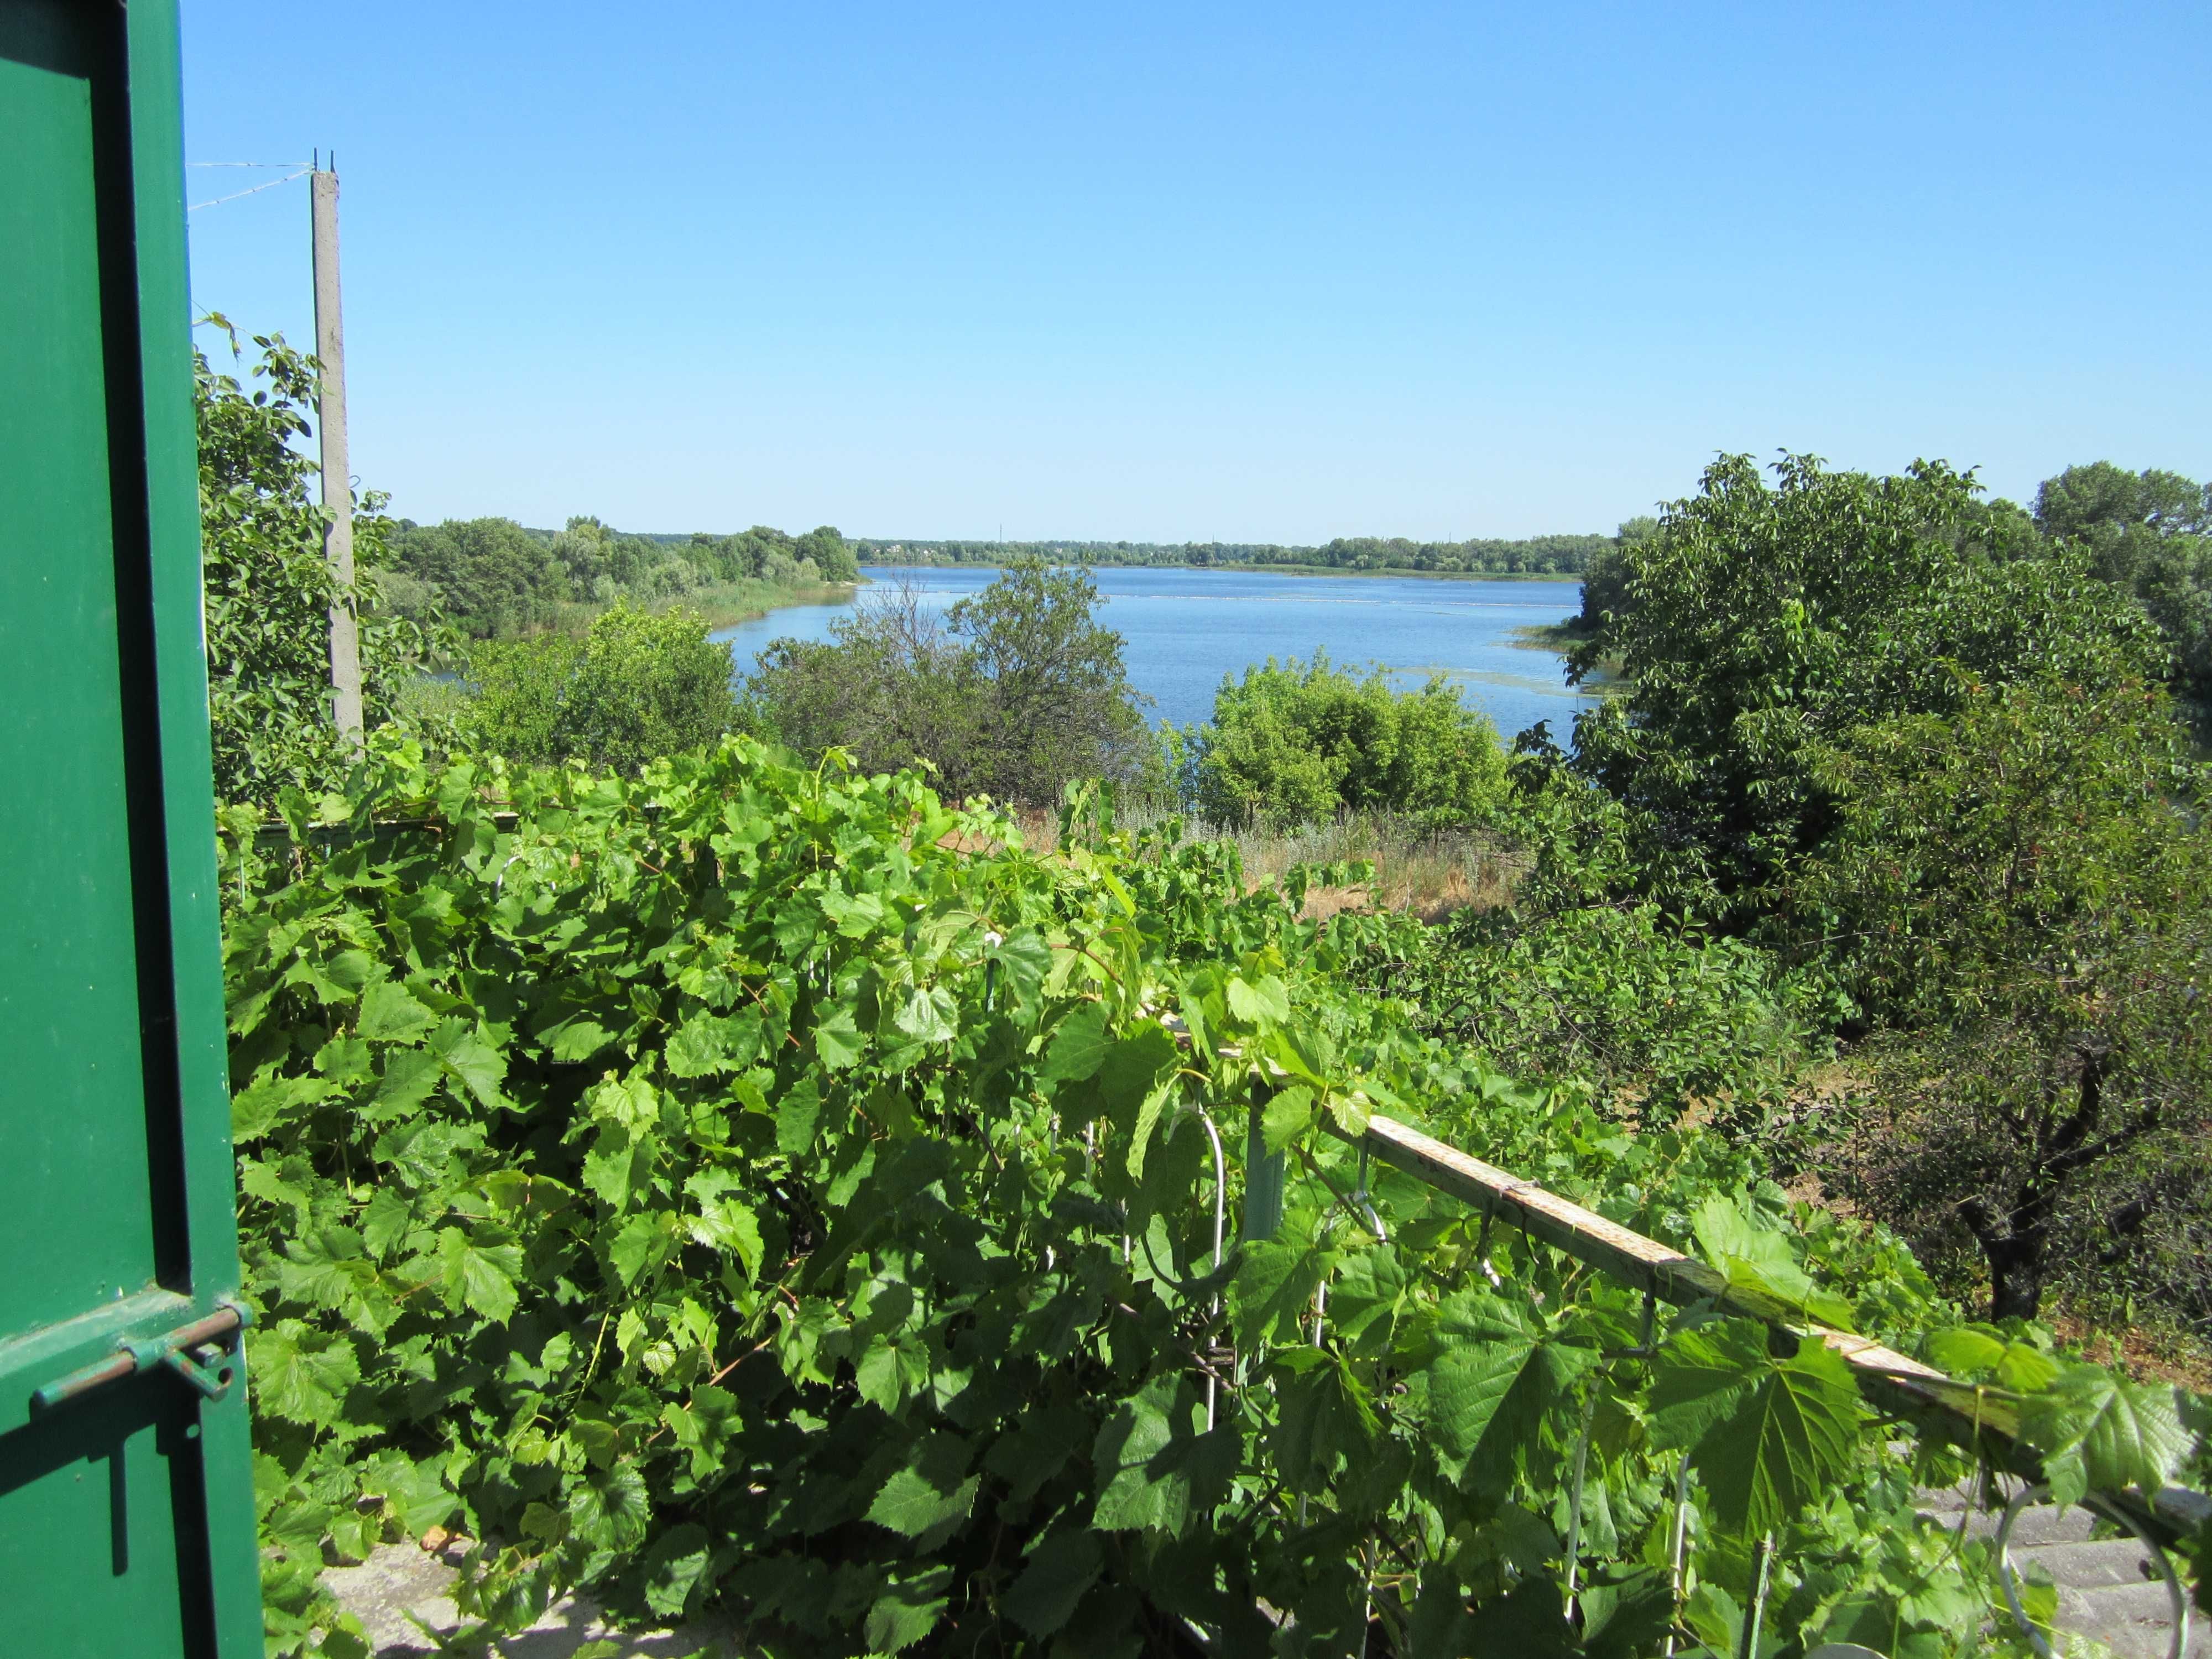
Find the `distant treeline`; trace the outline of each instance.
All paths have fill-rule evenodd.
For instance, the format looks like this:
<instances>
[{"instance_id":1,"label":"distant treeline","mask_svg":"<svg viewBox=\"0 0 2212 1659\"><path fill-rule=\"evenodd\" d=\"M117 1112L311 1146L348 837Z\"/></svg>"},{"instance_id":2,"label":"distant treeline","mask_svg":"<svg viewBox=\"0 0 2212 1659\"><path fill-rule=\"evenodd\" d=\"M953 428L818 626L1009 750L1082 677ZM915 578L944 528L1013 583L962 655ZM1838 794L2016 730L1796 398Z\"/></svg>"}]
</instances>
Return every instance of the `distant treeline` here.
<instances>
[{"instance_id":1,"label":"distant treeline","mask_svg":"<svg viewBox=\"0 0 2212 1659\"><path fill-rule=\"evenodd\" d=\"M435 611L475 638L507 637L553 627L563 620L563 607L599 608L624 600L647 606L712 597L734 584L749 582L793 587L856 580L859 572L854 550L835 527L824 526L799 536L761 525L735 534L649 535L622 532L590 516L578 516L557 532L527 528L508 518L491 517L424 526L400 519L388 531L380 587L385 605L404 616L428 616Z\"/></svg>"},{"instance_id":2,"label":"distant treeline","mask_svg":"<svg viewBox=\"0 0 2212 1659\"><path fill-rule=\"evenodd\" d=\"M1613 546L1614 538L1595 534L1553 534L1522 539L1475 538L1455 542L1422 542L1403 538L1340 538L1318 546L1207 542L1174 544L1088 541L963 541L927 538L859 540L854 544L862 564L937 564L1000 565L1027 558L1094 565L1224 567L1266 566L1367 571L1579 576L1595 555Z\"/></svg>"}]
</instances>

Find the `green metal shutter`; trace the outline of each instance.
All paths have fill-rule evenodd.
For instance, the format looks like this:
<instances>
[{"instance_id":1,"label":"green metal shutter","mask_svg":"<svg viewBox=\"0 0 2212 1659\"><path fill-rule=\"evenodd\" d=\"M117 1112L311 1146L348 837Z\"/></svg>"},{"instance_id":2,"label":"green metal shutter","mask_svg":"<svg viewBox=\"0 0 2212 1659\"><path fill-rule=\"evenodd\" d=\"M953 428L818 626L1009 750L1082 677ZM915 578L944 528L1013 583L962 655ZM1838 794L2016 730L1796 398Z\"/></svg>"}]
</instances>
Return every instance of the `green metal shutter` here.
<instances>
[{"instance_id":1,"label":"green metal shutter","mask_svg":"<svg viewBox=\"0 0 2212 1659\"><path fill-rule=\"evenodd\" d=\"M258 1656L261 1651L248 1427L233 1296L238 1285L200 601L184 230L177 21L174 0L0 0L0 1615L8 1651L29 1655Z\"/></svg>"}]
</instances>

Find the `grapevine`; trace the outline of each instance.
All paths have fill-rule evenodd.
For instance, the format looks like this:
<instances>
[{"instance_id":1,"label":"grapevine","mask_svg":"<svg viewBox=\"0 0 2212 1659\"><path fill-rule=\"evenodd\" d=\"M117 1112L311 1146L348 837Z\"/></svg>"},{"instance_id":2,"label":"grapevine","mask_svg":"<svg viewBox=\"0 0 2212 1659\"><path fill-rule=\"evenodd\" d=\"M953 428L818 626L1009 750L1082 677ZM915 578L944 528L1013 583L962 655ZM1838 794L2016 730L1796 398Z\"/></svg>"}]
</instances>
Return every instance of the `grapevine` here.
<instances>
[{"instance_id":1,"label":"grapevine","mask_svg":"<svg viewBox=\"0 0 2212 1659\"><path fill-rule=\"evenodd\" d=\"M313 1581L316 1561L443 1527L471 1539L461 1605L488 1632L517 1629L575 1588L638 1620L724 1613L764 1653L1343 1654L1789 1653L1843 1639L1930 1658L2014 1644L1984 1547L1918 1516L1915 1490L1966 1475L1975 1450L1917 1437L1876 1412L1833 1352L1709 1306L1668 1311L1480 1211L1359 1158L1344 1139L1385 1112L1709 1261L1735 1284L1988 1381L2074 1487L2161 1485L2197 1454L2179 1397L2062 1360L2018 1333L1963 1326L1893 1238L1793 1205L1729 1137L1607 1117L1582 1091L1528 1088L1420 1025L1382 983L1414 923L1382 915L1302 918L1306 872L1249 892L1231 848L1119 834L1095 798L1072 799L1057 850L1038 854L1004 814L947 806L917 777L805 767L744 739L623 778L425 757L385 736L344 801L288 797L279 836L245 810L225 817L226 942L254 1401L274 1651L361 1650Z\"/></svg>"}]
</instances>

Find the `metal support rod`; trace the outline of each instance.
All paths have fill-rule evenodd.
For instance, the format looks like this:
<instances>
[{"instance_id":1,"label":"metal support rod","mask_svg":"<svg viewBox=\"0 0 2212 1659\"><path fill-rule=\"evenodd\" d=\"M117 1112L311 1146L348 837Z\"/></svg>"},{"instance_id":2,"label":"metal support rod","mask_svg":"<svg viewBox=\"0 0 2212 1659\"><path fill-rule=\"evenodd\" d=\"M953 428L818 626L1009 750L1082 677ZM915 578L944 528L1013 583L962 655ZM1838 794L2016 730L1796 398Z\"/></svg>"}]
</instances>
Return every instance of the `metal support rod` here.
<instances>
[{"instance_id":1,"label":"metal support rod","mask_svg":"<svg viewBox=\"0 0 2212 1659\"><path fill-rule=\"evenodd\" d=\"M1773 1553L1772 1533L1769 1532L1762 1535L1757 1548L1752 1600L1747 1613L1741 1652L1742 1659L1758 1659L1762 1629L1764 1608L1769 1589Z\"/></svg>"},{"instance_id":2,"label":"metal support rod","mask_svg":"<svg viewBox=\"0 0 2212 1659\"><path fill-rule=\"evenodd\" d=\"M1580 1431L1573 1455L1570 1496L1570 1512L1566 1549L1565 1595L1571 1619L1578 1583L1578 1571L1583 1521L1582 1516L1588 1457L1597 1392L1595 1385L1585 1392L1581 1415Z\"/></svg>"},{"instance_id":3,"label":"metal support rod","mask_svg":"<svg viewBox=\"0 0 2212 1659\"><path fill-rule=\"evenodd\" d=\"M1214 1166L1216 1187L1213 1239L1212 1261L1213 1271L1218 1273L1224 1260L1225 1229L1225 1162L1221 1139L1212 1117L1202 1107L1189 1108L1200 1121L1210 1140ZM1206 1382L1206 1405L1207 1430L1211 1431L1216 1425L1218 1380L1209 1367ZM1210 1306L1210 1314L1219 1310L1219 1297L1216 1297Z\"/></svg>"},{"instance_id":4,"label":"metal support rod","mask_svg":"<svg viewBox=\"0 0 2212 1659\"><path fill-rule=\"evenodd\" d=\"M1684 1595L1684 1564L1689 1516L1690 1454L1686 1449L1680 1462L1675 1486L1672 1532L1669 1556L1669 1581L1675 1621L1679 1622ZM1676 1650L1676 1638L1674 1627L1671 1624L1662 1651L1666 1659L1671 1659Z\"/></svg>"},{"instance_id":5,"label":"metal support rod","mask_svg":"<svg viewBox=\"0 0 2212 1659\"><path fill-rule=\"evenodd\" d=\"M355 568L345 394L344 349L340 285L337 175L332 170L317 170L310 174L316 353L321 365L317 410L322 501L326 515L325 557L340 592L329 610L329 653L334 724L343 743L356 753L362 750L364 724L357 623L353 605Z\"/></svg>"}]
</instances>

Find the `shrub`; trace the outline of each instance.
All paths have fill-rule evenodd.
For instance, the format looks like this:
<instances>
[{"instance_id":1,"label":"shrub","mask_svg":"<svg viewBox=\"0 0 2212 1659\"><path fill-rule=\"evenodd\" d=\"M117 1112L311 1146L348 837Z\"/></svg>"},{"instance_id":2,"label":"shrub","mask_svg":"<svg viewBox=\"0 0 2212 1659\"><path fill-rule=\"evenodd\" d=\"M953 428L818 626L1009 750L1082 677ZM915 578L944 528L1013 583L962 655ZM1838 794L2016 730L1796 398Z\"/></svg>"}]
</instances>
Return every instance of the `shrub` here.
<instances>
[{"instance_id":1,"label":"shrub","mask_svg":"<svg viewBox=\"0 0 2212 1659\"><path fill-rule=\"evenodd\" d=\"M648 614L619 604L594 619L585 637L547 636L479 647L472 660L479 692L472 713L474 731L484 747L515 760L540 763L573 758L634 773L654 757L705 747L734 727L738 719L730 646L708 640L706 623L683 608Z\"/></svg>"},{"instance_id":2,"label":"shrub","mask_svg":"<svg viewBox=\"0 0 2212 1659\"><path fill-rule=\"evenodd\" d=\"M1180 760L1185 787L1194 811L1217 824L1282 827L1322 819L1345 811L1401 812L1434 823L1466 823L1494 801L1504 778L1504 758L1487 717L1466 707L1448 681L1438 675L1413 692L1395 692L1379 669L1358 680L1317 652L1310 661L1268 662L1246 670L1242 679L1225 678L1217 694L1212 720L1181 733Z\"/></svg>"}]
</instances>

